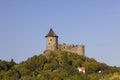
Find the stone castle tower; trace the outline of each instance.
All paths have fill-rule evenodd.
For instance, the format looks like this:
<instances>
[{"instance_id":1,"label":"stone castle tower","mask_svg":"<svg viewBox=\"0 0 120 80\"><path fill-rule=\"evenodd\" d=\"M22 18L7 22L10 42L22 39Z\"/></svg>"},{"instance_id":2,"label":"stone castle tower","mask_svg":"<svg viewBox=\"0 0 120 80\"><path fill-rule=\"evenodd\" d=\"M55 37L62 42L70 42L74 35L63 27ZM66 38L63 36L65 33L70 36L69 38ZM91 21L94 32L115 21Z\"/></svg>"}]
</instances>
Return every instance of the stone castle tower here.
<instances>
[{"instance_id":1,"label":"stone castle tower","mask_svg":"<svg viewBox=\"0 0 120 80\"><path fill-rule=\"evenodd\" d=\"M58 37L54 32L52 29L52 27L49 32L45 37L46 37L46 50L54 50L58 49Z\"/></svg>"},{"instance_id":2,"label":"stone castle tower","mask_svg":"<svg viewBox=\"0 0 120 80\"><path fill-rule=\"evenodd\" d=\"M84 45L80 45L68 44L62 43L64 44L58 44L58 37L52 29L53 28L51 28L48 33L45 37L46 37L46 50L57 50L57 49L70 52L77 53L79 55L80 55L84 56L85 52L84 51Z\"/></svg>"}]
</instances>

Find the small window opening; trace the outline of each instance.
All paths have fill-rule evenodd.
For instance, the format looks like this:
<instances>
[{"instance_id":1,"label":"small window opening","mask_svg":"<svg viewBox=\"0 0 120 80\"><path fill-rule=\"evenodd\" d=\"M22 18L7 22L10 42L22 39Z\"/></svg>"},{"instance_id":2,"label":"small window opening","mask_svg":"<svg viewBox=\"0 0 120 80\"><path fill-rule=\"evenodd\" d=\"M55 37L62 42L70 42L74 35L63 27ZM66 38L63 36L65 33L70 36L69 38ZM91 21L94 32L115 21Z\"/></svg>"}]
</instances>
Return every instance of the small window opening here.
<instances>
[{"instance_id":1,"label":"small window opening","mask_svg":"<svg viewBox=\"0 0 120 80\"><path fill-rule=\"evenodd\" d=\"M52 39L49 40L52 41Z\"/></svg>"},{"instance_id":2,"label":"small window opening","mask_svg":"<svg viewBox=\"0 0 120 80\"><path fill-rule=\"evenodd\" d=\"M50 43L47 44L50 45Z\"/></svg>"}]
</instances>

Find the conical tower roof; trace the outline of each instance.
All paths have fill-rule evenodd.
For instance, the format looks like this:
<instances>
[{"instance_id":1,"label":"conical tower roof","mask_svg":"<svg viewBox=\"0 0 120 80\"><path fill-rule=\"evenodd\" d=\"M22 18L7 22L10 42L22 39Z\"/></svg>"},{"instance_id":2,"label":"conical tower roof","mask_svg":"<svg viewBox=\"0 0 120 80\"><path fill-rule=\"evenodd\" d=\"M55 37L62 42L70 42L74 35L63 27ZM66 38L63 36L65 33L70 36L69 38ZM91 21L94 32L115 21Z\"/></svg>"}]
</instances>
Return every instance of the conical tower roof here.
<instances>
[{"instance_id":1,"label":"conical tower roof","mask_svg":"<svg viewBox=\"0 0 120 80\"><path fill-rule=\"evenodd\" d=\"M49 31L49 33L44 37L58 37L52 29L51 27Z\"/></svg>"}]
</instances>

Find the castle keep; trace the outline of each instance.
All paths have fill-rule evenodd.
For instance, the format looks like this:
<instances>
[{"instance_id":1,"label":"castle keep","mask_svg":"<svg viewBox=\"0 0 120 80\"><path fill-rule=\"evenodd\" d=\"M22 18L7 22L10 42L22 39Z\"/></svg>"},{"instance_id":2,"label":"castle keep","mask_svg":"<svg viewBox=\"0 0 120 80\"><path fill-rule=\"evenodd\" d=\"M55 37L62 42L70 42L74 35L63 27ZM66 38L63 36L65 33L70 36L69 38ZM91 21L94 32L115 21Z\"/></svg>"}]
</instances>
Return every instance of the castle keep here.
<instances>
[{"instance_id":1,"label":"castle keep","mask_svg":"<svg viewBox=\"0 0 120 80\"><path fill-rule=\"evenodd\" d=\"M46 37L46 50L54 50L58 49L58 37L51 28L49 32L45 37Z\"/></svg>"},{"instance_id":2,"label":"castle keep","mask_svg":"<svg viewBox=\"0 0 120 80\"><path fill-rule=\"evenodd\" d=\"M76 53L80 55L84 56L85 52L84 54L84 45L80 45L68 44L62 43L64 44L58 44L58 37L52 29L52 27L49 32L45 37L46 37L46 50L57 50L57 49L70 52Z\"/></svg>"}]
</instances>

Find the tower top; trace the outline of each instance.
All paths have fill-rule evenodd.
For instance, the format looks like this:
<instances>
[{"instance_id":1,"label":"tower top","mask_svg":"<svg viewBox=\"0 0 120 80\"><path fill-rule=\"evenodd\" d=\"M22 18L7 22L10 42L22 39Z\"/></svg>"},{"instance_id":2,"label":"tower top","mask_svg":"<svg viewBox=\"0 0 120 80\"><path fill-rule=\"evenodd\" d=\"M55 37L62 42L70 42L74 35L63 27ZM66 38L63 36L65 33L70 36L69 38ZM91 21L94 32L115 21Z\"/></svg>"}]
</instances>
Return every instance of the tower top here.
<instances>
[{"instance_id":1,"label":"tower top","mask_svg":"<svg viewBox=\"0 0 120 80\"><path fill-rule=\"evenodd\" d=\"M58 37L52 29L51 27L49 31L49 33L44 37Z\"/></svg>"}]
</instances>

